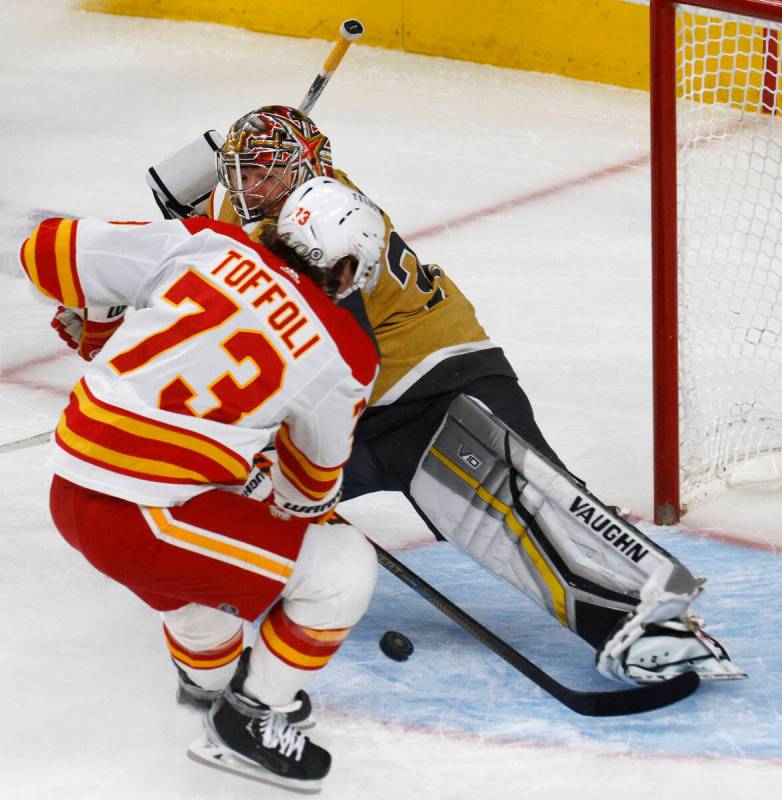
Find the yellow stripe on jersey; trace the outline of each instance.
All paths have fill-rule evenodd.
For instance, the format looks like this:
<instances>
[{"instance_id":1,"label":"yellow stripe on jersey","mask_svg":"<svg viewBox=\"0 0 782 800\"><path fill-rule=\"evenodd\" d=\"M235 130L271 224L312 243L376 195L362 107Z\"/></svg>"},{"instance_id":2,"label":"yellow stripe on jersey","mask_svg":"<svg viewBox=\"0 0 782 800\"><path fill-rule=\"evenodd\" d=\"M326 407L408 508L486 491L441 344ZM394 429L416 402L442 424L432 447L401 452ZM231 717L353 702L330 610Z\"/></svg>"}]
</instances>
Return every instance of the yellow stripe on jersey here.
<instances>
[{"instance_id":1,"label":"yellow stripe on jersey","mask_svg":"<svg viewBox=\"0 0 782 800\"><path fill-rule=\"evenodd\" d=\"M139 457L132 457L125 454L102 446L77 434L69 428L64 414L60 419L56 431L57 436L73 451L84 456L89 460L95 462L101 462L110 467L116 467L122 470L163 478L185 480L196 483L209 483L208 478L197 472L178 467L170 463L152 459Z\"/></svg>"},{"instance_id":2,"label":"yellow stripe on jersey","mask_svg":"<svg viewBox=\"0 0 782 800\"><path fill-rule=\"evenodd\" d=\"M285 463L284 461L278 458L277 464L281 472L296 489L307 497L313 500L320 500L328 495L333 487L333 485L324 491L311 489L306 486Z\"/></svg>"},{"instance_id":3,"label":"yellow stripe on jersey","mask_svg":"<svg viewBox=\"0 0 782 800\"><path fill-rule=\"evenodd\" d=\"M482 500L504 515L505 521L508 526L519 539L533 565L541 575L549 588L551 592L556 617L563 626L568 626L568 620L564 587L543 557L529 536L527 531L515 517L512 507L504 503L485 489L477 479L467 473L436 448L431 446L430 452L450 470L466 483L471 486Z\"/></svg>"},{"instance_id":4,"label":"yellow stripe on jersey","mask_svg":"<svg viewBox=\"0 0 782 800\"><path fill-rule=\"evenodd\" d=\"M77 399L80 411L87 417L97 422L105 424L127 433L156 441L160 441L191 450L216 462L237 479L245 479L248 472L247 465L241 461L232 457L222 449L210 443L201 437L171 430L161 425L156 425L154 421L144 422L122 414L118 411L112 411L102 408L91 401L87 395L81 382L75 385L73 392ZM197 478L198 482L210 482L209 478L196 472L189 473ZM117 453L116 455L126 459L131 457ZM115 466L125 466L121 463L111 461ZM171 477L171 473L161 473ZM163 463L150 461L150 464Z\"/></svg>"},{"instance_id":5,"label":"yellow stripe on jersey","mask_svg":"<svg viewBox=\"0 0 782 800\"><path fill-rule=\"evenodd\" d=\"M283 641L276 633L269 617L267 616L262 625L261 630L264 638L272 651L279 654L286 660L304 668L313 669L318 669L326 665L332 657L333 653L323 656L312 656L306 655L293 648Z\"/></svg>"},{"instance_id":6,"label":"yellow stripe on jersey","mask_svg":"<svg viewBox=\"0 0 782 800\"><path fill-rule=\"evenodd\" d=\"M293 442L290 437L287 426L288 425L282 424L279 429L277 435L286 449L296 462L307 475L309 477L318 482L334 482L339 476L342 469L341 465L333 468L324 468L317 465L308 458Z\"/></svg>"},{"instance_id":7,"label":"yellow stripe on jersey","mask_svg":"<svg viewBox=\"0 0 782 800\"><path fill-rule=\"evenodd\" d=\"M174 522L164 508L147 507L142 509L149 522L151 517L153 534L171 544L244 569L283 583L287 582L293 570L292 562L284 558L275 559L271 553L207 530L187 525L179 521Z\"/></svg>"},{"instance_id":8,"label":"yellow stripe on jersey","mask_svg":"<svg viewBox=\"0 0 782 800\"><path fill-rule=\"evenodd\" d=\"M57 277L59 282L63 305L70 307L79 307L81 301L73 278L75 267L71 258L71 238L76 220L63 220L58 226L55 237L55 258Z\"/></svg>"}]
</instances>

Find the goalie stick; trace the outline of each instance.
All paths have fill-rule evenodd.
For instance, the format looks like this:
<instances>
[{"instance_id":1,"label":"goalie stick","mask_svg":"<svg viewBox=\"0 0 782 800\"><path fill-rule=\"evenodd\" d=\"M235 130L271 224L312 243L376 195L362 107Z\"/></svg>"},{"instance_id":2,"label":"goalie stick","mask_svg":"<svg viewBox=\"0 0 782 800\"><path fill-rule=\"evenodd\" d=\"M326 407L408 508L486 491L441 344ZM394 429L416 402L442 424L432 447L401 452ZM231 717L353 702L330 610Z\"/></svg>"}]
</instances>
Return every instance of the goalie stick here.
<instances>
[{"instance_id":1,"label":"goalie stick","mask_svg":"<svg viewBox=\"0 0 782 800\"><path fill-rule=\"evenodd\" d=\"M304 98L299 105L298 110L304 114L308 114L317 101L334 72L335 72L351 43L361 38L364 32L363 24L358 19L349 19L344 21L340 27L340 38L335 44L325 61L321 69L309 88Z\"/></svg>"},{"instance_id":2,"label":"goalie stick","mask_svg":"<svg viewBox=\"0 0 782 800\"><path fill-rule=\"evenodd\" d=\"M423 598L547 693L574 712L586 716L618 716L646 712L665 707L689 696L696 691L700 683L698 675L693 672L687 672L662 682L625 690L609 691L581 691L572 689L560 683L460 608L374 541L367 537L374 548L380 565L411 588ZM337 515L342 522L348 521Z\"/></svg>"},{"instance_id":3,"label":"goalie stick","mask_svg":"<svg viewBox=\"0 0 782 800\"><path fill-rule=\"evenodd\" d=\"M670 705L689 696L697 690L701 679L692 671L662 682L625 690L601 692L574 690L560 683L464 611L370 538L366 537L375 550L379 564L407 585L428 602L551 696L576 713L587 716L617 716L646 712ZM48 440L52 431L1 445L0 453L36 445ZM343 516L336 514L338 520L350 524Z\"/></svg>"}]
</instances>

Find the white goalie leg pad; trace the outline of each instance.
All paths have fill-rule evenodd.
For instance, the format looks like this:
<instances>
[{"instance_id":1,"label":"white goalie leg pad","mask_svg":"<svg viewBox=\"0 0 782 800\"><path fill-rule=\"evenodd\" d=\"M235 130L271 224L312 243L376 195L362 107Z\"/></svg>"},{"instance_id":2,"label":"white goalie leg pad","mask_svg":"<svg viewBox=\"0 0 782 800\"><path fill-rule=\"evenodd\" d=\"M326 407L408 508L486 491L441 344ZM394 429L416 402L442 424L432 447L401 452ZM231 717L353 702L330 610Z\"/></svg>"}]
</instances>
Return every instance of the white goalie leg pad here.
<instances>
[{"instance_id":1,"label":"white goalie leg pad","mask_svg":"<svg viewBox=\"0 0 782 800\"><path fill-rule=\"evenodd\" d=\"M599 501L569 475L543 457L474 399L463 395L453 401L443 423L421 461L411 485L412 497L443 536L484 566L532 598L564 624L575 630L577 601L630 613L640 603L642 588L653 574L665 572L664 591L657 599L666 614L683 614L701 585L680 562Z\"/></svg>"},{"instance_id":2,"label":"white goalie leg pad","mask_svg":"<svg viewBox=\"0 0 782 800\"><path fill-rule=\"evenodd\" d=\"M164 214L170 218L184 218L193 214L203 214L210 195L217 184L216 160L215 153L223 146L225 139L217 132L211 129L147 170L146 179L155 196L157 202Z\"/></svg>"}]
</instances>

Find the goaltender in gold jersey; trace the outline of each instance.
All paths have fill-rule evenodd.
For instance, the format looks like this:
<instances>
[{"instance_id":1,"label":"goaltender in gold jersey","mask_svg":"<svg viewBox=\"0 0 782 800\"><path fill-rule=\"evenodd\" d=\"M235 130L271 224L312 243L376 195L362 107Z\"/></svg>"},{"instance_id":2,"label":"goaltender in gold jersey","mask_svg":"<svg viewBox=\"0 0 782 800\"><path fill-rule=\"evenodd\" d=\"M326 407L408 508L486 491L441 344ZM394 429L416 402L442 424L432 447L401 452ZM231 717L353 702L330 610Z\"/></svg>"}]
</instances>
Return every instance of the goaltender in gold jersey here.
<instances>
[{"instance_id":1,"label":"goaltender in gold jersey","mask_svg":"<svg viewBox=\"0 0 782 800\"><path fill-rule=\"evenodd\" d=\"M489 339L469 302L438 265L423 265L383 213L384 241L379 261L341 302L374 338L381 356L380 374L356 428L353 451L344 469L343 500L379 491L402 492L437 538L445 539L530 598L598 650L597 665L603 674L632 682L654 681L694 668L702 678L741 677L723 646L705 633L688 610L701 585L681 564L591 494L567 469L537 427L532 407L502 349ZM210 141L217 154L217 188L210 149L197 141L149 171L153 190L163 213L184 216L195 212L243 228L252 238L270 246L283 228L297 232L302 256L326 270L332 267L324 253L345 248L349 214L375 204L332 164L330 142L309 117L287 106L267 106L242 116L230 129L225 142ZM309 218L305 182L312 178L341 183L352 189L352 211L321 226ZM284 218L280 213L286 198L298 196L302 202ZM639 604L642 589L671 602ZM194 169L191 149L202 154L200 170ZM170 186L183 186L179 196Z\"/></svg>"},{"instance_id":2,"label":"goaltender in gold jersey","mask_svg":"<svg viewBox=\"0 0 782 800\"><path fill-rule=\"evenodd\" d=\"M417 256L396 231L388 215L384 213L386 237L383 259L374 283L361 291L368 319L381 355L381 371L370 400L369 406L388 405L399 399L436 365L453 356L482 351L496 347L477 320L473 306L438 265L421 265ZM275 223L274 216L245 222L236 210L229 189L219 184L210 198L208 215L220 221L243 226L251 239L260 241L264 229ZM327 173L349 187L359 190L340 169L328 169Z\"/></svg>"}]
</instances>

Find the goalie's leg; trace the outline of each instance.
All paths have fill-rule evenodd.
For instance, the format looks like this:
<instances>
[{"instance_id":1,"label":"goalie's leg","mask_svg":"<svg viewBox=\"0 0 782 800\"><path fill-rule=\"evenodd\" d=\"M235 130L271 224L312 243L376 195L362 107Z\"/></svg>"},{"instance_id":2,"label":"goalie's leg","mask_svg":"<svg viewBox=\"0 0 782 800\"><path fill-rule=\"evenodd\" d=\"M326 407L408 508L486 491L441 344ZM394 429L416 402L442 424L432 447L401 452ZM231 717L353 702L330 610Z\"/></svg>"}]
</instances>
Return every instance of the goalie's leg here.
<instances>
[{"instance_id":1,"label":"goalie's leg","mask_svg":"<svg viewBox=\"0 0 782 800\"><path fill-rule=\"evenodd\" d=\"M702 586L678 560L600 502L563 469L548 460L472 398L463 395L452 402L449 411L419 465L411 484L411 495L424 514L445 538L548 610L559 621L598 648L598 667L602 673L632 681L658 680L686 670L695 670L704 678L741 677L722 645L706 635L688 609Z\"/></svg>"}]
</instances>

